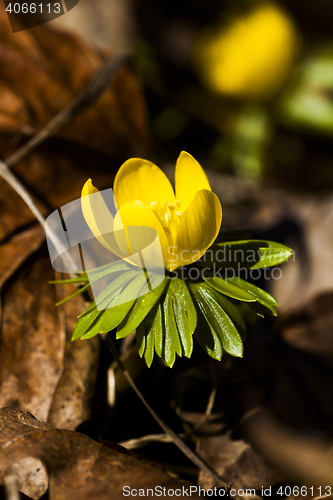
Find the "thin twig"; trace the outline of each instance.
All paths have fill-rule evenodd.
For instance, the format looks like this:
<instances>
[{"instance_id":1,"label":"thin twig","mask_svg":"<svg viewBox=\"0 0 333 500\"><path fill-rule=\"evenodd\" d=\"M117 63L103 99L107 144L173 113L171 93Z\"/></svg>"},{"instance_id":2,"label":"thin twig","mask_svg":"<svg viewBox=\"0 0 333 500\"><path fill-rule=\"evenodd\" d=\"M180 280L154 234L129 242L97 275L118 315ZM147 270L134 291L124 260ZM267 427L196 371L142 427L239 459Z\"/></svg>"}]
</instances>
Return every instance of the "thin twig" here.
<instances>
[{"instance_id":1,"label":"thin twig","mask_svg":"<svg viewBox=\"0 0 333 500\"><path fill-rule=\"evenodd\" d=\"M166 433L171 437L173 442L184 454L195 465L201 470L207 473L222 486L227 488L228 485L227 481L217 474L217 472L198 455L190 449L178 435L160 418L150 406L142 394L137 387L129 373L126 369L121 360L109 334L101 334L114 358L117 362L124 376L131 387L149 412L161 428Z\"/></svg>"},{"instance_id":2,"label":"thin twig","mask_svg":"<svg viewBox=\"0 0 333 500\"><path fill-rule=\"evenodd\" d=\"M118 444L128 449L136 449L147 445L152 442L158 442L169 443L174 441L170 435L164 434L153 434L142 436L138 438L132 439L126 441L120 442ZM177 434L183 440L190 438L193 435L198 432L207 421L211 415L212 410L214 405L217 389L216 385L214 385L209 396L208 401L205 412L199 422L187 433ZM181 412L177 412L177 415L184 420L182 416Z\"/></svg>"},{"instance_id":3,"label":"thin twig","mask_svg":"<svg viewBox=\"0 0 333 500\"><path fill-rule=\"evenodd\" d=\"M205 425L209 418L210 418L215 401L217 391L217 387L218 386L214 385L211 390L208 400L205 412L199 422L195 425L191 431L186 434L187 438L195 434Z\"/></svg>"},{"instance_id":4,"label":"thin twig","mask_svg":"<svg viewBox=\"0 0 333 500\"><path fill-rule=\"evenodd\" d=\"M23 200L30 209L44 230L45 232L45 218L34 201L27 189L11 171L5 163L0 160L0 175L16 192ZM77 269L76 265L70 254L65 250L67 250L59 239L56 233L48 226L47 236L52 242L58 253L61 257L69 273L74 277L74 274Z\"/></svg>"},{"instance_id":5,"label":"thin twig","mask_svg":"<svg viewBox=\"0 0 333 500\"><path fill-rule=\"evenodd\" d=\"M119 54L109 59L101 69L95 74L84 92L70 105L61 111L39 132L25 144L5 160L8 167L11 167L24 158L34 150L48 138L56 133L91 105L104 91L121 66L128 60L129 54Z\"/></svg>"},{"instance_id":6,"label":"thin twig","mask_svg":"<svg viewBox=\"0 0 333 500\"><path fill-rule=\"evenodd\" d=\"M130 450L131 450L143 447L153 442L172 443L173 441L172 437L164 433L159 434L152 434L143 436L125 441L119 442L117 444L122 446ZM186 436L183 434L178 436L181 437Z\"/></svg>"}]
</instances>

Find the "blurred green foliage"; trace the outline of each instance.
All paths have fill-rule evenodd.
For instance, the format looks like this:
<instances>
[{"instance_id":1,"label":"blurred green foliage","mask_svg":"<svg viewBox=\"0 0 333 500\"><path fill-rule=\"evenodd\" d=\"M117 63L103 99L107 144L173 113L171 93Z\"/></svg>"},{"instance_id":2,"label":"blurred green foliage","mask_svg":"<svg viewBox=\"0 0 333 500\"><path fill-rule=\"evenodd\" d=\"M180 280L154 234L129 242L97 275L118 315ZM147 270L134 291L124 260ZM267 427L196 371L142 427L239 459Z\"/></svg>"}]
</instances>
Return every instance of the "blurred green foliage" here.
<instances>
[{"instance_id":1,"label":"blurred green foliage","mask_svg":"<svg viewBox=\"0 0 333 500\"><path fill-rule=\"evenodd\" d=\"M212 0L208 2L201 0L162 0L158 3L151 0L136 0L136 16L138 28L138 41L135 60L142 77L152 118L152 132L156 156L165 160L174 156L175 152L185 148L207 167L214 168L239 176L249 176L260 180L271 179L292 189L327 189L333 186L333 171L328 167L333 159L333 145L331 139L333 131L333 7L331 0L321 0L317 2L288 0L273 3L257 0ZM291 32L297 33L299 46L298 57L291 56L293 63L276 90L269 96L261 99L262 80L269 77L263 71L263 66L258 66L257 87L239 95L213 91L205 84L197 64L193 66L193 51L198 39L205 33L226 29L250 15L253 10L269 5L285 16L285 29L289 42L285 44L284 50L291 50ZM248 85L256 85L253 75L255 64L260 58L258 46L271 58L265 61L267 74L276 62L290 59L268 50L269 39L273 36L267 25L262 31L262 41L258 40L258 31L254 36L257 46L252 65L244 60L244 71L252 70ZM237 72L241 75L243 65L238 61ZM202 69L207 72L207 63ZM224 56L221 49L221 63Z\"/></svg>"}]
</instances>

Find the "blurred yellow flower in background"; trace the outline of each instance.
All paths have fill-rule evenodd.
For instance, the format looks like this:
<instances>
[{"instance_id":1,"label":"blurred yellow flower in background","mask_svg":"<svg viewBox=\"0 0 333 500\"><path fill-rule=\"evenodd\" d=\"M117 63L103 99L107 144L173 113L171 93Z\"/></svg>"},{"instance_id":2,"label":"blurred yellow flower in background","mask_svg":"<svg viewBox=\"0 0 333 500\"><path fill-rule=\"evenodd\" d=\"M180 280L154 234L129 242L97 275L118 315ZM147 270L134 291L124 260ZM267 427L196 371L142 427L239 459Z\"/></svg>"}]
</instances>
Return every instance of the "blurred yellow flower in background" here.
<instances>
[{"instance_id":1,"label":"blurred yellow flower in background","mask_svg":"<svg viewBox=\"0 0 333 500\"><path fill-rule=\"evenodd\" d=\"M291 72L301 45L300 38L292 21L282 9L273 3L264 3L232 20L229 25L219 25L216 29L204 32L198 38L193 51L193 62L204 83L210 90L237 98L261 101L270 98L276 94L286 82Z\"/></svg>"}]
</instances>

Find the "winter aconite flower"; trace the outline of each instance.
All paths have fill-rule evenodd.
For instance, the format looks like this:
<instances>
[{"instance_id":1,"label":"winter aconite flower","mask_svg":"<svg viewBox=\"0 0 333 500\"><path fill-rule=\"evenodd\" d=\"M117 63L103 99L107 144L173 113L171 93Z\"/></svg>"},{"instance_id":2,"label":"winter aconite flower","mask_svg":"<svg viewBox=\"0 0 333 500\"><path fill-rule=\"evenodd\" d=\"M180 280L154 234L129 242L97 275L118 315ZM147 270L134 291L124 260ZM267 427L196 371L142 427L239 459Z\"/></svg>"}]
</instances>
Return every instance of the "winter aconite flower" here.
<instances>
[{"instance_id":1,"label":"winter aconite flower","mask_svg":"<svg viewBox=\"0 0 333 500\"><path fill-rule=\"evenodd\" d=\"M194 62L205 84L213 91L234 97L244 99L262 100L272 97L283 85L289 77L299 50L300 42L296 29L291 20L281 8L271 3L263 3L255 8L233 19L229 25L217 26L216 30L207 32L198 38L194 53Z\"/></svg>"},{"instance_id":2,"label":"winter aconite flower","mask_svg":"<svg viewBox=\"0 0 333 500\"><path fill-rule=\"evenodd\" d=\"M221 205L218 198L212 191L206 175L199 163L188 153L182 152L177 160L175 174L175 192L165 174L154 164L149 161L137 158L128 159L119 169L114 182L114 196L118 211L114 218L110 213L90 178L85 184L82 191L82 208L85 219L95 237L110 251L132 263L131 256L148 246L151 236L144 228L150 228L157 233L165 268L171 271L181 266L190 264L198 260L213 243L220 229L222 217ZM150 260L153 264L155 256L150 255ZM132 228L138 228L133 234Z\"/></svg>"},{"instance_id":3,"label":"winter aconite flower","mask_svg":"<svg viewBox=\"0 0 333 500\"><path fill-rule=\"evenodd\" d=\"M265 291L236 275L239 266L244 270L259 269L280 264L292 255L291 249L275 242L260 240L234 240L230 232L219 233L219 242L213 243L220 229L222 214L220 202L211 189L207 176L197 161L189 153L182 152L177 160L175 176L175 193L166 175L152 162L136 158L126 161L120 168L115 178L112 203L109 210L103 197L89 179L83 187L81 201L83 215L95 238L109 251L121 258L117 261L79 273L73 278L57 282L84 285L60 304L91 288L94 300L78 318L72 339L89 339L99 334L107 334L113 331L118 339L128 336L135 330L139 355L145 359L147 366L151 366L155 353L167 366L172 367L177 356L191 357L195 339L210 357L220 360L224 351L235 357L243 357L243 341L246 337L246 324L242 314L275 315L276 300ZM177 273L170 272L181 267Z\"/></svg>"}]
</instances>

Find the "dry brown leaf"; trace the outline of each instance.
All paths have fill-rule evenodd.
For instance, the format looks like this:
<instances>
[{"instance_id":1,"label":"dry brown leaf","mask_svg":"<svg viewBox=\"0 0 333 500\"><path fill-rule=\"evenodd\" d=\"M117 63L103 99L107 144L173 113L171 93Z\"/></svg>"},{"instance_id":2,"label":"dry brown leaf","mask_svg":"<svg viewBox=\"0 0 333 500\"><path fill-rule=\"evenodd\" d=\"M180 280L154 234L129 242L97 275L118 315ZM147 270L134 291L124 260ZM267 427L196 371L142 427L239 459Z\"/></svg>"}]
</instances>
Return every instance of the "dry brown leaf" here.
<instances>
[{"instance_id":1,"label":"dry brown leaf","mask_svg":"<svg viewBox=\"0 0 333 500\"><path fill-rule=\"evenodd\" d=\"M6 240L0 247L0 282L1 288L9 279L10 283L4 291L0 359L0 404L31 410L45 419L49 416L50 420L65 428L75 428L91 416L91 402L97 371L99 338L94 339L90 342L74 343L70 341L76 316L85 308L81 297L64 308L60 317L55 305L56 297L54 287L48 284L48 279L54 279L54 274L47 256L43 257L39 251L35 263L26 265L27 258L39 248L45 239L44 231L38 224L33 227ZM48 486L48 478L45 468L39 460L27 457L13 465L9 473L15 473L22 486L22 491L31 498L37 499L44 494ZM10 221L13 225L20 222L19 212L5 212L2 219ZM17 270L15 281L11 278ZM23 263L26 267L18 272Z\"/></svg>"},{"instance_id":2,"label":"dry brown leaf","mask_svg":"<svg viewBox=\"0 0 333 500\"><path fill-rule=\"evenodd\" d=\"M24 183L30 193L34 193L50 207L46 214L50 212L51 208L56 209L67 203L80 197L82 188L87 179L91 177L98 188L111 187L115 172L120 166L120 162L113 162L91 150L63 141L55 140L49 141L32 154L16 165L12 169Z\"/></svg>"},{"instance_id":3,"label":"dry brown leaf","mask_svg":"<svg viewBox=\"0 0 333 500\"><path fill-rule=\"evenodd\" d=\"M39 248L45 239L45 234L43 229L38 224L29 229L14 236L8 241L0 246L0 290L5 283L27 258Z\"/></svg>"},{"instance_id":4,"label":"dry brown leaf","mask_svg":"<svg viewBox=\"0 0 333 500\"><path fill-rule=\"evenodd\" d=\"M42 462L38 459L29 457L20 460L11 466L7 471L2 471L0 475L0 481L3 482L3 477L5 472L7 476L12 475L16 477L21 491L30 498L37 500L47 492L49 479L47 471Z\"/></svg>"},{"instance_id":5,"label":"dry brown leaf","mask_svg":"<svg viewBox=\"0 0 333 500\"><path fill-rule=\"evenodd\" d=\"M332 457L329 451L329 443L324 444L322 439L316 439L304 433L303 435L293 429L283 425L273 417L267 411L261 411L254 414L246 420L244 427L248 439L259 452L287 478L293 478L296 483L304 483L310 486L318 484L324 487L329 486L333 487L333 462Z\"/></svg>"},{"instance_id":6,"label":"dry brown leaf","mask_svg":"<svg viewBox=\"0 0 333 500\"><path fill-rule=\"evenodd\" d=\"M1 242L11 236L15 232L31 223L35 223L35 218L30 209L26 206L24 202L3 179L0 178L0 212L1 216L0 233L0 240ZM39 208L43 208L41 204L39 204Z\"/></svg>"},{"instance_id":7,"label":"dry brown leaf","mask_svg":"<svg viewBox=\"0 0 333 500\"><path fill-rule=\"evenodd\" d=\"M91 417L91 404L94 392L96 379L98 368L98 359L100 340L98 337L94 337L88 342L79 340L72 343L71 339L74 328L74 324L77 320L77 317L87 306L80 295L70 301L59 307L59 311L62 329L65 333L66 340L63 370L52 400L47 422L51 425L59 428L73 430ZM62 289L59 299L70 295L76 291L73 285L58 286Z\"/></svg>"},{"instance_id":8,"label":"dry brown leaf","mask_svg":"<svg viewBox=\"0 0 333 500\"><path fill-rule=\"evenodd\" d=\"M303 308L299 311L285 318L282 324L281 334L283 339L290 345L296 348L301 349L319 355L332 358L333 352L333 338L332 334L333 320L333 293L329 293L320 295L310 302Z\"/></svg>"},{"instance_id":9,"label":"dry brown leaf","mask_svg":"<svg viewBox=\"0 0 333 500\"><path fill-rule=\"evenodd\" d=\"M7 406L33 412L40 419L46 421L48 416L53 395L63 368L64 345L65 341L64 334L61 328L57 310L54 305L56 301L55 293L48 281L54 279L54 274L47 257L40 254L33 265L26 268L20 272L17 279L9 285L3 300L2 325L0 360L0 406Z\"/></svg>"},{"instance_id":10,"label":"dry brown leaf","mask_svg":"<svg viewBox=\"0 0 333 500\"><path fill-rule=\"evenodd\" d=\"M85 88L96 71L103 63L103 57L78 37L68 33L51 30L48 25L39 26L13 35L3 3L0 7L0 63L1 67L0 88L2 97L0 105L0 133L17 133L30 135L41 129L61 110L70 104ZM148 144L145 108L139 86L130 69L122 67L107 91L93 105L66 127L59 131L58 136L69 139L114 157L127 154L132 150L140 150Z\"/></svg>"},{"instance_id":11,"label":"dry brown leaf","mask_svg":"<svg viewBox=\"0 0 333 500\"><path fill-rule=\"evenodd\" d=\"M45 467L40 460L29 456L26 456L15 462L9 462L4 466L0 467L0 482L3 483L6 475L13 474L17 477L21 491L33 499L37 499L47 491L48 485L48 475ZM6 408L0 410L1 417L0 420L0 450L3 450L10 438L15 435L15 428L19 427L21 434L24 432L30 432L35 429L44 429L48 428L46 424L35 419L31 414L27 414ZM15 422L15 415L18 423ZM25 422L29 425L24 426Z\"/></svg>"},{"instance_id":12,"label":"dry brown leaf","mask_svg":"<svg viewBox=\"0 0 333 500\"><path fill-rule=\"evenodd\" d=\"M242 489L256 489L260 489L262 486L267 487L277 482L278 478L265 462L263 458L256 453L251 446L242 440L232 440L229 433L225 434L205 437L201 437L198 444L197 451L217 472L237 490ZM206 473L201 471L199 475L198 484L205 489L209 489L215 487L214 480Z\"/></svg>"},{"instance_id":13,"label":"dry brown leaf","mask_svg":"<svg viewBox=\"0 0 333 500\"><path fill-rule=\"evenodd\" d=\"M0 453L0 470L5 471L15 463L28 456L36 457L43 461L48 470L50 478L49 495L50 500L95 500L124 499L123 487L127 485L138 490L150 488L157 486L168 489L181 489L190 485L171 478L156 466L134 457L119 446L106 447L81 434L70 431L54 429L38 421L31 415L3 407L0 411L0 430L2 435ZM150 495L151 498L157 498L157 495ZM196 494L191 498L199 498Z\"/></svg>"},{"instance_id":14,"label":"dry brown leaf","mask_svg":"<svg viewBox=\"0 0 333 500\"><path fill-rule=\"evenodd\" d=\"M81 296L58 308L54 307L57 300L54 286L47 283L55 277L47 256L39 253L37 262L21 271L16 279L8 288L3 300L3 322L0 357L0 406L7 406L32 412L41 419L63 428L74 429L90 418L91 408L91 400L93 395L98 367L99 339L95 338L88 342L70 342L77 317L86 307ZM75 292L74 288L67 286L64 291L65 295Z\"/></svg>"}]
</instances>

